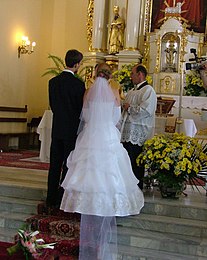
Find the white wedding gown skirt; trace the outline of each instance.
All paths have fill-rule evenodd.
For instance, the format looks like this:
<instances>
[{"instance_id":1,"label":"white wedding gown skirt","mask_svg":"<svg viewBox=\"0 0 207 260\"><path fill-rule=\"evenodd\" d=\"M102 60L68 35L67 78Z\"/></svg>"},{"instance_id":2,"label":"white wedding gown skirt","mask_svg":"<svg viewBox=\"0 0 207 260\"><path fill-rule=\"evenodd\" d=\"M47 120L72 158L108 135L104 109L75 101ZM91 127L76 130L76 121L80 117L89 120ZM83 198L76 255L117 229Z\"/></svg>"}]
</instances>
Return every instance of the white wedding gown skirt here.
<instances>
[{"instance_id":1,"label":"white wedding gown skirt","mask_svg":"<svg viewBox=\"0 0 207 260\"><path fill-rule=\"evenodd\" d=\"M118 130L114 127L113 131L106 129L102 131L110 131L113 132L113 139L102 147L88 147L85 143L88 139L83 137L87 134L87 129L82 131L78 137L75 149L70 155L68 159L68 171L65 179L62 184L62 186L65 190L61 205L61 209L68 212L76 212L89 215L108 216L124 216L138 214L143 206L144 204L143 194L137 185L138 181L133 173L127 152L123 147L118 138L119 134ZM94 135L96 131L102 130L94 129Z\"/></svg>"},{"instance_id":2,"label":"white wedding gown skirt","mask_svg":"<svg viewBox=\"0 0 207 260\"><path fill-rule=\"evenodd\" d=\"M113 121L107 123L100 118L99 124L87 124L78 136L75 149L69 155L67 164L68 168L67 174L61 186L65 189L60 208L67 212L76 212L87 215L108 216L123 216L139 214L140 211L144 204L143 192L137 186L138 181L134 175L131 166L130 160L127 152L120 142L120 133ZM110 106L103 109L109 109L110 114Z\"/></svg>"}]
</instances>

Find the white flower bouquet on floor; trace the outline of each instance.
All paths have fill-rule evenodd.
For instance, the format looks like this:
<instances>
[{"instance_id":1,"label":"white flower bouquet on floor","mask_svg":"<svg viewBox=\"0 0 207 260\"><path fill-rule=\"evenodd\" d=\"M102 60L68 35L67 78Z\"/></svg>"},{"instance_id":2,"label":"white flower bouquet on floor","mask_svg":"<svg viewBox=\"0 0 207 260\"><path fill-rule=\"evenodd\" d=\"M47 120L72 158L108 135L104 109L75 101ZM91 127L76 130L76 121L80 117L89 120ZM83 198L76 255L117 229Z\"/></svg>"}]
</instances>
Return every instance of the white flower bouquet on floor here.
<instances>
[{"instance_id":1,"label":"white flower bouquet on floor","mask_svg":"<svg viewBox=\"0 0 207 260\"><path fill-rule=\"evenodd\" d=\"M47 248L50 249L54 249L54 246L56 243L45 244L45 242L42 238L38 238L36 237L39 233L39 231L29 232L27 230L19 229L18 232L18 239L16 244L15 245L8 248L7 247L7 251L10 256L16 253L17 251L22 250L25 256L25 259L28 260L32 257L35 259L38 259L42 253L42 250Z\"/></svg>"}]
</instances>

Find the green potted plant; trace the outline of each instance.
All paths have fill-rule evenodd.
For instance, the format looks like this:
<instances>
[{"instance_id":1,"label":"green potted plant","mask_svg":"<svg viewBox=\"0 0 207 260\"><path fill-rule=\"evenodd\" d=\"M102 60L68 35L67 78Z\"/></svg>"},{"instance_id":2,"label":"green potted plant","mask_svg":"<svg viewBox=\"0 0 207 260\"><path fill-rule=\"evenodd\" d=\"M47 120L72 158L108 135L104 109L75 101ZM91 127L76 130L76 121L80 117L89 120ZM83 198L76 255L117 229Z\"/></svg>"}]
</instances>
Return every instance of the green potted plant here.
<instances>
[{"instance_id":1,"label":"green potted plant","mask_svg":"<svg viewBox=\"0 0 207 260\"><path fill-rule=\"evenodd\" d=\"M56 76L58 75L66 68L65 63L62 58L59 57L55 55L50 54L49 53L48 58L51 59L54 64L54 66L52 67L46 68L46 72L41 75L43 76L49 75ZM83 76L81 76L81 73L83 73L85 69L86 68L82 68L78 74L76 74L74 75L80 79L80 80L84 81L83 78Z\"/></svg>"},{"instance_id":2,"label":"green potted plant","mask_svg":"<svg viewBox=\"0 0 207 260\"><path fill-rule=\"evenodd\" d=\"M51 59L53 61L54 65L53 67L46 68L46 72L42 74L42 76L51 75L56 76L60 74L63 70L64 68L65 70L65 64L63 60L60 57L50 54L49 53L48 58Z\"/></svg>"},{"instance_id":3,"label":"green potted plant","mask_svg":"<svg viewBox=\"0 0 207 260\"><path fill-rule=\"evenodd\" d=\"M138 156L137 161L137 165L144 165L147 172L149 178L157 181L163 197L168 197L168 195L172 195L175 197L180 194L181 194L184 189L186 183L195 184L195 180L199 178L198 174L207 164L207 146L199 143L198 139L189 137L182 134L175 133L173 134L162 134L154 136L153 138L145 142L143 148L143 152Z\"/></svg>"}]
</instances>

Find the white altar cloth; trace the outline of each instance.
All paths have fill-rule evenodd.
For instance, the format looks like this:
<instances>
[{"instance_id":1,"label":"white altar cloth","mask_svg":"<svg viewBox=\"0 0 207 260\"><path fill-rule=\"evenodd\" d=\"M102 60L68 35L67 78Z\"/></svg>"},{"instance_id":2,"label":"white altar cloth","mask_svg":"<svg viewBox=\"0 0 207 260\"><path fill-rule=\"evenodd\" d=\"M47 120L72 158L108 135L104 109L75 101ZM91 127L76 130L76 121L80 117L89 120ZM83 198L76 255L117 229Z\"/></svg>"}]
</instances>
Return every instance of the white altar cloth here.
<instances>
[{"instance_id":1,"label":"white altar cloth","mask_svg":"<svg viewBox=\"0 0 207 260\"><path fill-rule=\"evenodd\" d=\"M197 136L203 138L207 138L206 134L207 130L207 122L204 117L202 109L207 109L207 97L203 97L199 96L200 97L194 96L183 96L182 98L181 113L181 117L187 119L192 119L194 122L196 126L197 130ZM175 95L162 94L156 96L170 97L176 100L171 111L172 114L177 117L179 116L179 105L180 97L177 95ZM205 132L205 134L202 133Z\"/></svg>"},{"instance_id":2,"label":"white altar cloth","mask_svg":"<svg viewBox=\"0 0 207 260\"><path fill-rule=\"evenodd\" d=\"M196 135L197 131L197 129L193 119L182 119L182 123L176 123L176 125L175 132L182 133L186 135L187 136L194 137ZM165 127L167 118L165 117L156 117L155 132L155 134L158 134L165 133Z\"/></svg>"},{"instance_id":3,"label":"white altar cloth","mask_svg":"<svg viewBox=\"0 0 207 260\"><path fill-rule=\"evenodd\" d=\"M39 135L39 139L41 142L40 153L39 157L41 162L49 162L50 154L51 135L52 123L52 117L53 115L51 110L46 110L41 120L39 126L38 124L37 132Z\"/></svg>"},{"instance_id":4,"label":"white altar cloth","mask_svg":"<svg viewBox=\"0 0 207 260\"><path fill-rule=\"evenodd\" d=\"M186 108L197 109L207 108L207 97L188 96L183 96L182 99L182 108ZM174 105L177 109L179 106L179 98L181 97L177 96L173 96L173 97L176 101Z\"/></svg>"}]
</instances>

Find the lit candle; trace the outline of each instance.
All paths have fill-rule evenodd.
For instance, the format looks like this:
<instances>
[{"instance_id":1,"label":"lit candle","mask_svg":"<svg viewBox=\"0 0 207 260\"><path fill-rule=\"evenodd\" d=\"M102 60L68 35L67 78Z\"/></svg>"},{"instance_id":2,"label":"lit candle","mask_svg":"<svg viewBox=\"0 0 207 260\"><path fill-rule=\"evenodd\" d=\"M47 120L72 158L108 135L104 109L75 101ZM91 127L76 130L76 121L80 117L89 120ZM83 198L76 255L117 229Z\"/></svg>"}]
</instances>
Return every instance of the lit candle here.
<instances>
[{"instance_id":1,"label":"lit candle","mask_svg":"<svg viewBox=\"0 0 207 260\"><path fill-rule=\"evenodd\" d=\"M30 41L28 39L26 42L27 47L28 46L30 45Z\"/></svg>"},{"instance_id":2,"label":"lit candle","mask_svg":"<svg viewBox=\"0 0 207 260\"><path fill-rule=\"evenodd\" d=\"M31 49L33 52L35 45L36 47L36 42L32 42L32 49Z\"/></svg>"},{"instance_id":3,"label":"lit candle","mask_svg":"<svg viewBox=\"0 0 207 260\"><path fill-rule=\"evenodd\" d=\"M27 45L28 37L26 36L22 36L22 45L26 46Z\"/></svg>"}]
</instances>

